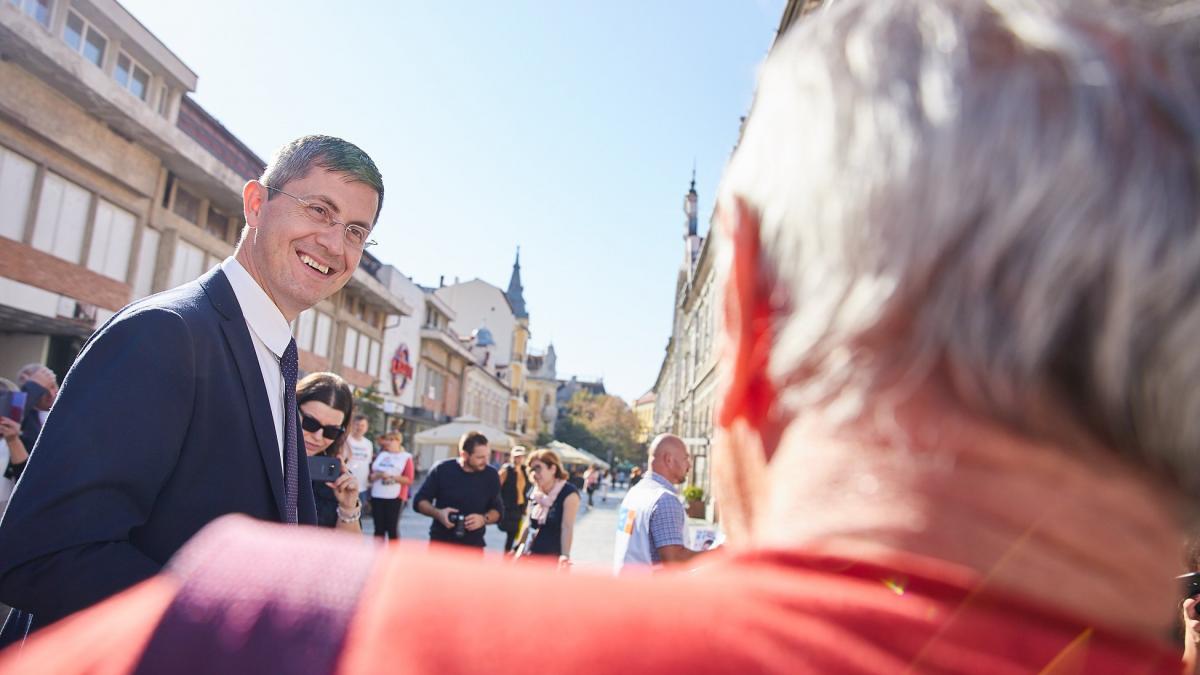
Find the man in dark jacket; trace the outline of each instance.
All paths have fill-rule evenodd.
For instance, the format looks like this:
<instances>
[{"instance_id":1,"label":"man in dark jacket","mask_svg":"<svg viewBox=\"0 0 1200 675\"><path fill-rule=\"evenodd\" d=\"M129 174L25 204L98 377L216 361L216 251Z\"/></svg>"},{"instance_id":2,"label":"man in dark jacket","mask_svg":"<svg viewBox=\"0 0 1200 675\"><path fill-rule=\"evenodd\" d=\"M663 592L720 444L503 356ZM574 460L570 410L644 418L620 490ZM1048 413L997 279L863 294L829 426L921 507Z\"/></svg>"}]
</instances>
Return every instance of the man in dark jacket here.
<instances>
[{"instance_id":1,"label":"man in dark jacket","mask_svg":"<svg viewBox=\"0 0 1200 675\"><path fill-rule=\"evenodd\" d=\"M513 548L522 518L525 512L529 487L529 482L523 460L528 451L522 446L515 446L510 453L510 462L503 465L500 469L501 497L504 508L504 514L499 526L506 534L505 553L510 552Z\"/></svg>"}]
</instances>

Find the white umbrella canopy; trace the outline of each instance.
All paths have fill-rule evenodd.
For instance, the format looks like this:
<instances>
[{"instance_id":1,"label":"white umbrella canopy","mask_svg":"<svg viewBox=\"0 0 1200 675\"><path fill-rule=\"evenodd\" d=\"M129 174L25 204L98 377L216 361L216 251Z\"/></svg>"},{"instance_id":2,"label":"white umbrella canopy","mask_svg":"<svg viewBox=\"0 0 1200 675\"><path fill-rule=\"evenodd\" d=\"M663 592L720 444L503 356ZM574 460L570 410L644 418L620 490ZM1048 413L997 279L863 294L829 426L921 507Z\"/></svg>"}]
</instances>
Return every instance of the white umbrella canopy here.
<instances>
[{"instance_id":1,"label":"white umbrella canopy","mask_svg":"<svg viewBox=\"0 0 1200 675\"><path fill-rule=\"evenodd\" d=\"M610 467L608 463L600 459L591 453L560 441L554 441L545 446L559 454L565 464L572 465L590 465L595 464L607 471Z\"/></svg>"},{"instance_id":2,"label":"white umbrella canopy","mask_svg":"<svg viewBox=\"0 0 1200 675\"><path fill-rule=\"evenodd\" d=\"M471 416L462 416L444 425L432 428L417 434L414 438L418 460L417 464L423 469L427 469L440 460L457 456L459 441L464 434L470 431L476 431L483 434L488 439L489 445L493 450L507 451L513 447L514 443L512 438L502 430L484 423L478 418Z\"/></svg>"}]
</instances>

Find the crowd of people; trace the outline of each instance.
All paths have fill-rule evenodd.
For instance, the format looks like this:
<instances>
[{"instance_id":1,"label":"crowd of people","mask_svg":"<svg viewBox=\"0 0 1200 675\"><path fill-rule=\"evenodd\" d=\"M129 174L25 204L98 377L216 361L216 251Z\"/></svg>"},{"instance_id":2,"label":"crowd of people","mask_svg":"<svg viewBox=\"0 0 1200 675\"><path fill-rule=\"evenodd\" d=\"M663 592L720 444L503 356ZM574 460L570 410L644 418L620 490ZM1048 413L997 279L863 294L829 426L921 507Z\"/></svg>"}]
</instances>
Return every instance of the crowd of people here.
<instances>
[{"instance_id":1,"label":"crowd of people","mask_svg":"<svg viewBox=\"0 0 1200 675\"><path fill-rule=\"evenodd\" d=\"M1194 339L1200 316L1200 73L1194 37L1160 16L1073 0L840 0L797 23L773 47L722 183L714 224L722 353L712 454L714 487L727 544L712 552L690 551L678 536L684 517L674 486L691 470L687 449L677 436L658 436L618 510L614 575L568 573L577 516L600 480L569 475L554 452L514 450L500 470L488 465L489 439L469 432L455 457L432 466L410 501L430 522L430 550L364 544L308 524L357 531L368 489L379 536L394 536L391 514L404 505L411 461L393 437L372 460L342 440L355 415L337 378L321 373L300 380L288 323L346 283L373 231L383 197L382 177L366 153L341 139L309 136L286 146L243 192L247 226L234 256L196 281L124 308L88 341L56 396L53 373L28 373L36 443L4 424L9 470L21 474L0 524L0 598L47 628L0 657L0 670L32 672L277 671L470 671L883 673L898 672L1178 673L1197 669L1196 589L1180 564L1200 496L1200 344ZM515 565L479 560L487 526L504 529ZM111 396L114 380L132 394Z\"/></svg>"}]
</instances>

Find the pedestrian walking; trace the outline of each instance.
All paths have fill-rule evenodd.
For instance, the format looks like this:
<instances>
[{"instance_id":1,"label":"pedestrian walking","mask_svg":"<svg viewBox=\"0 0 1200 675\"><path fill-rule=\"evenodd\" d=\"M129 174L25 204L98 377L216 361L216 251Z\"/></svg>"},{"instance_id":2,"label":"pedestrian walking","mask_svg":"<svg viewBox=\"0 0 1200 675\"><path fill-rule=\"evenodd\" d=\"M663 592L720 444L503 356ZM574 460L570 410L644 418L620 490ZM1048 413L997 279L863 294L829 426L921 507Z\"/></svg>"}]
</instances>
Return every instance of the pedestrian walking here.
<instances>
[{"instance_id":1,"label":"pedestrian walking","mask_svg":"<svg viewBox=\"0 0 1200 675\"><path fill-rule=\"evenodd\" d=\"M375 537L393 541L399 541L399 521L404 501L406 489L414 481L414 470L412 456L401 446L401 434L393 431L380 436L381 451L375 459L369 474L371 483L372 514Z\"/></svg>"}]
</instances>

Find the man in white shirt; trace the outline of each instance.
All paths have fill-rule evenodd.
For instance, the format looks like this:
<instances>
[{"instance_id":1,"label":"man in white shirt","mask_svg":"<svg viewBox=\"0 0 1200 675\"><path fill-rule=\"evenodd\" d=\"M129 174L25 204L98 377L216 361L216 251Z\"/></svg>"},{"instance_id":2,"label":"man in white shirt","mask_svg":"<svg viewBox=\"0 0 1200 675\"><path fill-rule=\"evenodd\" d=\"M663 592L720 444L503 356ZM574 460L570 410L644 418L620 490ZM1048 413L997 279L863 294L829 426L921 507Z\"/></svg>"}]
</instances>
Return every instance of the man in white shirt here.
<instances>
[{"instance_id":1,"label":"man in white shirt","mask_svg":"<svg viewBox=\"0 0 1200 675\"><path fill-rule=\"evenodd\" d=\"M357 267L382 205L383 187L380 173L364 151L341 139L310 135L282 147L259 179L247 182L242 192L246 224L234 255L197 280L126 306L88 340L67 377L0 524L0 601L35 614L35 624L46 624L152 576L191 535L216 517L234 512L286 523L315 523L315 510L295 402L298 356L290 325L300 313L341 289Z\"/></svg>"},{"instance_id":2,"label":"man in white shirt","mask_svg":"<svg viewBox=\"0 0 1200 675\"><path fill-rule=\"evenodd\" d=\"M367 517L366 507L369 503L370 482L369 478L373 456L373 444L365 435L369 429L369 422L366 416L362 414L355 414L350 427L350 434L346 440L346 447L349 453L348 468L357 481L359 490L360 504L364 504L364 511L361 517Z\"/></svg>"},{"instance_id":3,"label":"man in white shirt","mask_svg":"<svg viewBox=\"0 0 1200 675\"><path fill-rule=\"evenodd\" d=\"M691 460L686 444L677 435L661 434L653 440L649 448L650 474L627 492L619 510L614 555L614 571L620 574L628 564L645 566L687 562L702 553L685 548L684 539L686 514L674 486L685 480L691 467Z\"/></svg>"}]
</instances>

